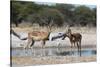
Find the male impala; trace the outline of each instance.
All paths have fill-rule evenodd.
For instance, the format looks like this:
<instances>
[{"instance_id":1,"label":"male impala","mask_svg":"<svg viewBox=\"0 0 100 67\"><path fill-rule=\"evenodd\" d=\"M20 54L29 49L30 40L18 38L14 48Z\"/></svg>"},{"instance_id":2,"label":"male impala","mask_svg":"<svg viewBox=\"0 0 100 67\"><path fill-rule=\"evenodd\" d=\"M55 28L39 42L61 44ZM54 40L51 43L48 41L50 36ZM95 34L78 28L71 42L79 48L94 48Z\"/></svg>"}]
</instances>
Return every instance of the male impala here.
<instances>
[{"instance_id":1,"label":"male impala","mask_svg":"<svg viewBox=\"0 0 100 67\"><path fill-rule=\"evenodd\" d=\"M42 41L42 47L46 46L45 45L46 39L47 41L50 34L50 30L46 31L33 31L28 33L28 37L26 38L21 39L21 40L25 40L28 39L28 42L26 47L24 48L28 47L29 47L29 48L33 46L35 41ZM30 45L30 43L31 43L31 44Z\"/></svg>"}]
</instances>

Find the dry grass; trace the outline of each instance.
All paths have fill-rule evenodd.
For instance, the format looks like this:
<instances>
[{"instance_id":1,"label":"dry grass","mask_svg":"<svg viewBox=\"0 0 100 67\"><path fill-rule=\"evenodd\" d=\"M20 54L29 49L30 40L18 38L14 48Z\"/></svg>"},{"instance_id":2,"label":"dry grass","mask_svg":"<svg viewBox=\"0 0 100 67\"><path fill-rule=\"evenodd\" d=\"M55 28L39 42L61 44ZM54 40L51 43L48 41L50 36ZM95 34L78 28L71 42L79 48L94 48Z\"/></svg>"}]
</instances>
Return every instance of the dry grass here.
<instances>
[{"instance_id":1,"label":"dry grass","mask_svg":"<svg viewBox=\"0 0 100 67\"><path fill-rule=\"evenodd\" d=\"M21 32L27 32L35 30L37 30L41 31L42 30L47 31L48 30L47 27L33 26L35 27L30 26L32 27L16 27L12 28L16 31ZM85 33L96 34L96 28L94 27L88 28L90 27L71 27L72 31L75 32L83 33L84 34ZM53 32L64 32L69 28L65 27L58 27L60 28L56 27L52 27L51 30Z\"/></svg>"}]
</instances>

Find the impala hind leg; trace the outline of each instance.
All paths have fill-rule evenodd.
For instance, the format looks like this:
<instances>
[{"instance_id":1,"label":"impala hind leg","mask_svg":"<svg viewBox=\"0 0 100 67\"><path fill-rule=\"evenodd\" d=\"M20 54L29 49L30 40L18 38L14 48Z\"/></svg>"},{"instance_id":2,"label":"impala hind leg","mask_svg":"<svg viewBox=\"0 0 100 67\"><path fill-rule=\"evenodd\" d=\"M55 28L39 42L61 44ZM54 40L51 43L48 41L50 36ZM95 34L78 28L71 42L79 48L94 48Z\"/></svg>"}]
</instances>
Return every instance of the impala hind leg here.
<instances>
[{"instance_id":1,"label":"impala hind leg","mask_svg":"<svg viewBox=\"0 0 100 67\"><path fill-rule=\"evenodd\" d=\"M81 44L80 40L77 44L78 49L78 53L81 57Z\"/></svg>"},{"instance_id":2,"label":"impala hind leg","mask_svg":"<svg viewBox=\"0 0 100 67\"><path fill-rule=\"evenodd\" d=\"M35 41L32 39L31 40L32 41L31 44L30 43L29 48L33 48L31 47L34 46Z\"/></svg>"},{"instance_id":3,"label":"impala hind leg","mask_svg":"<svg viewBox=\"0 0 100 67\"><path fill-rule=\"evenodd\" d=\"M81 39L79 42L79 47L80 55L81 57Z\"/></svg>"},{"instance_id":4,"label":"impala hind leg","mask_svg":"<svg viewBox=\"0 0 100 67\"><path fill-rule=\"evenodd\" d=\"M79 43L77 41L77 44L78 54L80 53L79 48Z\"/></svg>"}]
</instances>

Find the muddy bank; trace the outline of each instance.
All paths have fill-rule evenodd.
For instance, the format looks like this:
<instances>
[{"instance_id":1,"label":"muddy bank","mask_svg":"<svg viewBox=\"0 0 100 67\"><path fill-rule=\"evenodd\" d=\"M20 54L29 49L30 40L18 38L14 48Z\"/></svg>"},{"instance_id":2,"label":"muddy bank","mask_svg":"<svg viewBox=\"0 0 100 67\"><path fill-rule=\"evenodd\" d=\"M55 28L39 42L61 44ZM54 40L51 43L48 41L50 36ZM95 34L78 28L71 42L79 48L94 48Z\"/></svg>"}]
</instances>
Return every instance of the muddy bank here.
<instances>
[{"instance_id":1,"label":"muddy bank","mask_svg":"<svg viewBox=\"0 0 100 67\"><path fill-rule=\"evenodd\" d=\"M14 66L19 65L25 66L28 65L38 65L51 64L60 64L73 63L86 62L95 62L96 60L96 55L92 55L94 56L81 56L83 57L75 56L77 57L73 56L56 56L48 57L50 56L40 57L12 57L12 65L16 65Z\"/></svg>"}]
</instances>

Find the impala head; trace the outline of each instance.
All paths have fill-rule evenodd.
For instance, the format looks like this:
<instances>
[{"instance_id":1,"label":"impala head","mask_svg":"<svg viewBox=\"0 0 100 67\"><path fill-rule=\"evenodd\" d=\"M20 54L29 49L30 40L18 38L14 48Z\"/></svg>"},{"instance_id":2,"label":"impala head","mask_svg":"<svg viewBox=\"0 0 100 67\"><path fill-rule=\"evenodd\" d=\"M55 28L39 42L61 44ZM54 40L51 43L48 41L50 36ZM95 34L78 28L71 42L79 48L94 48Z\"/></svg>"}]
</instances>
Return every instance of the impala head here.
<instances>
[{"instance_id":1,"label":"impala head","mask_svg":"<svg viewBox=\"0 0 100 67\"><path fill-rule=\"evenodd\" d=\"M66 32L66 36L69 37L71 36L71 32L72 33L70 28L68 28Z\"/></svg>"}]
</instances>

